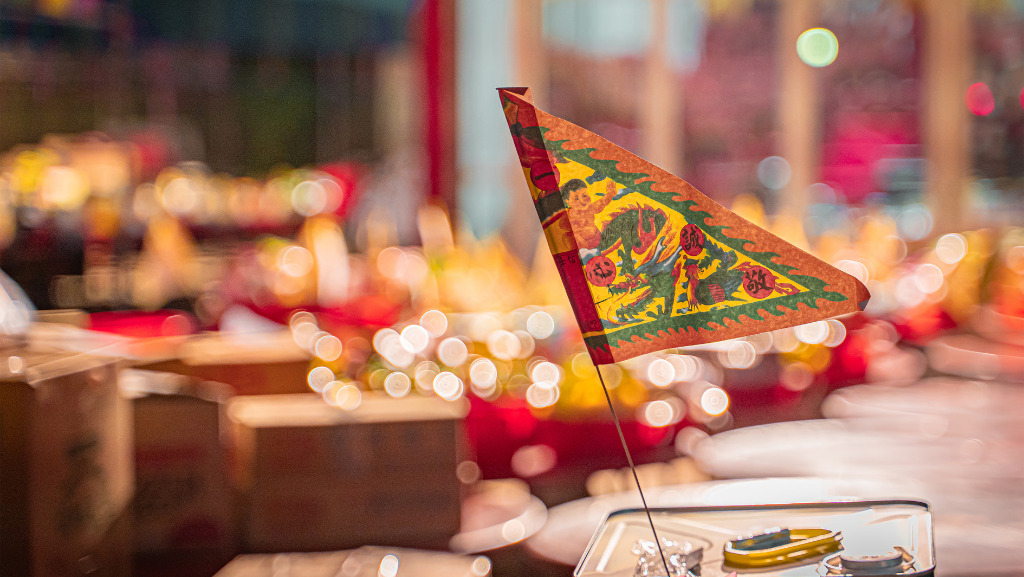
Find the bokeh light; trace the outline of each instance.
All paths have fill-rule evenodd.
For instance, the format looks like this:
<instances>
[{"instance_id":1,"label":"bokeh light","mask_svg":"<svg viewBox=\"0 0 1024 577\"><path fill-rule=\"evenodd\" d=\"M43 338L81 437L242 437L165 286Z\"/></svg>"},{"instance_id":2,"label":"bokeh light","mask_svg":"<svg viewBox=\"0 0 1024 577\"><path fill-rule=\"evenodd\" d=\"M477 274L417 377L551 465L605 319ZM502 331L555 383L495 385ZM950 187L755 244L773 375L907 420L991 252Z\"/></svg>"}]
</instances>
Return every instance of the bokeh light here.
<instances>
[{"instance_id":1,"label":"bokeh light","mask_svg":"<svg viewBox=\"0 0 1024 577\"><path fill-rule=\"evenodd\" d=\"M343 347L339 338L329 334L324 334L317 339L314 348L316 356L324 360L329 362L337 360L343 351Z\"/></svg>"},{"instance_id":2,"label":"bokeh light","mask_svg":"<svg viewBox=\"0 0 1024 577\"><path fill-rule=\"evenodd\" d=\"M384 381L384 388L388 395L395 398L400 398L408 395L411 390L412 382L407 374L400 372L391 372Z\"/></svg>"},{"instance_id":3,"label":"bokeh light","mask_svg":"<svg viewBox=\"0 0 1024 577\"><path fill-rule=\"evenodd\" d=\"M516 450L511 459L511 467L514 473L523 478L533 477L544 473L552 469L557 463L557 452L549 446L541 444L542 445L527 445Z\"/></svg>"},{"instance_id":4,"label":"bokeh light","mask_svg":"<svg viewBox=\"0 0 1024 577\"><path fill-rule=\"evenodd\" d=\"M418 390L426 394L433 393L433 383L435 378L440 372L439 367L431 361L423 361L418 364L415 371L414 382Z\"/></svg>"},{"instance_id":5,"label":"bokeh light","mask_svg":"<svg viewBox=\"0 0 1024 577\"><path fill-rule=\"evenodd\" d=\"M433 380L432 386L435 393L440 397L448 401L453 401L459 399L464 393L464 383L456 374L446 371L437 374Z\"/></svg>"},{"instance_id":6,"label":"bokeh light","mask_svg":"<svg viewBox=\"0 0 1024 577\"><path fill-rule=\"evenodd\" d=\"M501 529L502 538L509 543L515 543L526 537L526 528L522 521L518 519L512 519L502 524Z\"/></svg>"},{"instance_id":7,"label":"bokeh light","mask_svg":"<svg viewBox=\"0 0 1024 577\"><path fill-rule=\"evenodd\" d=\"M442 341L437 348L437 358L444 364L451 367L456 367L465 363L468 358L468 348L465 342L461 339L454 337L450 337Z\"/></svg>"},{"instance_id":8,"label":"bokeh light","mask_svg":"<svg viewBox=\"0 0 1024 577\"><path fill-rule=\"evenodd\" d=\"M908 308L916 306L922 302L926 295L919 287L915 275L907 275L902 277L896 282L895 293L895 297L898 304L904 307Z\"/></svg>"},{"instance_id":9,"label":"bokeh light","mask_svg":"<svg viewBox=\"0 0 1024 577\"><path fill-rule=\"evenodd\" d=\"M498 373L495 364L490 359L484 358L478 358L471 363L469 373L471 384L477 387L486 389L494 386L497 380Z\"/></svg>"},{"instance_id":10,"label":"bokeh light","mask_svg":"<svg viewBox=\"0 0 1024 577\"><path fill-rule=\"evenodd\" d=\"M736 369L746 369L751 367L757 359L757 354L752 344L745 340L730 342L725 350L718 353L719 360L724 367Z\"/></svg>"},{"instance_id":11,"label":"bokeh light","mask_svg":"<svg viewBox=\"0 0 1024 577\"><path fill-rule=\"evenodd\" d=\"M562 377L562 372L559 366L553 363L547 361L543 361L535 364L530 371L530 377L535 382L545 382L555 384L561 383Z\"/></svg>"},{"instance_id":12,"label":"bokeh light","mask_svg":"<svg viewBox=\"0 0 1024 577\"><path fill-rule=\"evenodd\" d=\"M394 554L387 554L382 559L379 566L378 573L378 577L396 577L399 569L399 560Z\"/></svg>"},{"instance_id":13,"label":"bokeh light","mask_svg":"<svg viewBox=\"0 0 1024 577\"><path fill-rule=\"evenodd\" d=\"M704 370L704 364L701 358L689 355L669 355L667 359L673 366L675 379L677 382L684 381L692 381L702 377Z\"/></svg>"},{"instance_id":14,"label":"bokeh light","mask_svg":"<svg viewBox=\"0 0 1024 577\"><path fill-rule=\"evenodd\" d=\"M199 193L191 179L184 177L178 177L168 182L164 187L160 194L161 202L166 210L170 213L179 216L186 216L196 210L199 202Z\"/></svg>"},{"instance_id":15,"label":"bokeh light","mask_svg":"<svg viewBox=\"0 0 1024 577\"><path fill-rule=\"evenodd\" d=\"M601 374L608 389L615 389L622 382L624 373L623 369L617 364L602 365ZM595 377L597 370L595 366Z\"/></svg>"},{"instance_id":16,"label":"bokeh light","mask_svg":"<svg viewBox=\"0 0 1024 577\"><path fill-rule=\"evenodd\" d=\"M527 320L526 327L527 331L536 339L543 339L547 338L553 334L555 326L553 317L548 313L544 311L536 311L530 315Z\"/></svg>"},{"instance_id":17,"label":"bokeh light","mask_svg":"<svg viewBox=\"0 0 1024 577\"><path fill-rule=\"evenodd\" d=\"M826 346L832 348L837 347L845 341L847 334L846 326L841 322L835 319L828 319L826 322L829 330L828 335L822 343Z\"/></svg>"},{"instance_id":18,"label":"bokeh light","mask_svg":"<svg viewBox=\"0 0 1024 577\"><path fill-rule=\"evenodd\" d=\"M522 348L522 344L519 338L511 332L506 330L496 330L487 337L487 346L493 356L502 360L510 360L518 357Z\"/></svg>"},{"instance_id":19,"label":"bokeh light","mask_svg":"<svg viewBox=\"0 0 1024 577\"><path fill-rule=\"evenodd\" d=\"M536 341L527 331L517 330L512 333L519 341L520 345L519 350L515 357L520 358L524 358L530 356L535 351L536 345Z\"/></svg>"},{"instance_id":20,"label":"bokeh light","mask_svg":"<svg viewBox=\"0 0 1024 577\"><path fill-rule=\"evenodd\" d=\"M362 401L362 394L359 388L353 384L345 384L338 388L335 394L335 403L338 408L348 411L352 411L358 408Z\"/></svg>"},{"instance_id":21,"label":"bokeh light","mask_svg":"<svg viewBox=\"0 0 1024 577\"><path fill-rule=\"evenodd\" d=\"M526 400L533 408L544 408L552 406L558 401L560 394L558 386L553 383L547 382L537 382L530 385L526 392Z\"/></svg>"},{"instance_id":22,"label":"bokeh light","mask_svg":"<svg viewBox=\"0 0 1024 577\"><path fill-rule=\"evenodd\" d=\"M478 464L473 461L467 460L459 463L456 468L456 475L461 483L469 485L478 482L482 475L482 471Z\"/></svg>"},{"instance_id":23,"label":"bokeh light","mask_svg":"<svg viewBox=\"0 0 1024 577\"><path fill-rule=\"evenodd\" d=\"M771 156L759 161L757 168L757 175L760 182L767 188L771 190L781 190L789 183L792 171L788 161L781 157L777 156Z\"/></svg>"},{"instance_id":24,"label":"bokeh light","mask_svg":"<svg viewBox=\"0 0 1024 577\"><path fill-rule=\"evenodd\" d=\"M924 205L918 204L911 204L900 211L896 217L897 228L901 236L910 241L917 241L923 239L932 231L933 225L933 218L930 211Z\"/></svg>"},{"instance_id":25,"label":"bokeh light","mask_svg":"<svg viewBox=\"0 0 1024 577\"><path fill-rule=\"evenodd\" d=\"M917 287L920 291L926 294L931 294L936 292L942 287L944 280L942 271L935 264L926 263L918 266L914 272L914 280Z\"/></svg>"},{"instance_id":26,"label":"bokeh light","mask_svg":"<svg viewBox=\"0 0 1024 577\"><path fill-rule=\"evenodd\" d=\"M937 258L944 263L949 264L956 264L966 256L968 248L967 240L963 235L956 233L952 233L941 236L936 242L935 253Z\"/></svg>"},{"instance_id":27,"label":"bokeh light","mask_svg":"<svg viewBox=\"0 0 1024 577\"><path fill-rule=\"evenodd\" d=\"M316 327L316 320L314 315L308 311L300 310L292 314L289 319L289 326L294 330L297 325L304 323L311 323Z\"/></svg>"},{"instance_id":28,"label":"bokeh light","mask_svg":"<svg viewBox=\"0 0 1024 577\"><path fill-rule=\"evenodd\" d=\"M833 32L824 28L813 28L802 33L799 37L796 44L797 54L802 61L812 67L824 67L834 62L838 55L839 48L837 39Z\"/></svg>"},{"instance_id":29,"label":"bokeh light","mask_svg":"<svg viewBox=\"0 0 1024 577\"><path fill-rule=\"evenodd\" d=\"M474 560L471 566L472 574L478 577L483 577L490 574L491 570L491 563L488 558L481 556Z\"/></svg>"},{"instance_id":30,"label":"bokeh light","mask_svg":"<svg viewBox=\"0 0 1024 577\"><path fill-rule=\"evenodd\" d=\"M726 392L722 389L718 387L709 387L702 392L700 399L700 406L703 411L709 415L714 416L721 415L727 411L729 406L729 398Z\"/></svg>"},{"instance_id":31,"label":"bokeh light","mask_svg":"<svg viewBox=\"0 0 1024 577\"><path fill-rule=\"evenodd\" d=\"M642 422L653 427L664 427L670 425L674 420L675 412L673 406L665 400L656 400L643 405L640 412Z\"/></svg>"},{"instance_id":32,"label":"bokeh light","mask_svg":"<svg viewBox=\"0 0 1024 577\"><path fill-rule=\"evenodd\" d=\"M400 334L400 342L402 347L407 351L414 354L422 352L428 346L430 339L430 335L424 327L414 324L404 328Z\"/></svg>"},{"instance_id":33,"label":"bokeh light","mask_svg":"<svg viewBox=\"0 0 1024 577\"><path fill-rule=\"evenodd\" d=\"M308 217L321 213L327 208L328 202L328 194L326 189L322 183L318 181L310 181L306 180L297 184L292 191L291 196L292 207L295 212L303 216Z\"/></svg>"},{"instance_id":34,"label":"bokeh light","mask_svg":"<svg viewBox=\"0 0 1024 577\"><path fill-rule=\"evenodd\" d=\"M422 314L419 323L432 337L440 337L446 332L449 324L447 316L442 311L436 310L429 310Z\"/></svg>"},{"instance_id":35,"label":"bokeh light","mask_svg":"<svg viewBox=\"0 0 1024 577\"><path fill-rule=\"evenodd\" d=\"M313 390L319 393L323 391L331 382L335 380L335 374L330 368L322 366L313 368L308 374L307 379L308 386Z\"/></svg>"},{"instance_id":36,"label":"bokeh light","mask_svg":"<svg viewBox=\"0 0 1024 577\"><path fill-rule=\"evenodd\" d=\"M970 112L979 116L985 116L993 112L995 108L995 100L992 91L986 83L982 82L978 82L968 87L966 94L966 104Z\"/></svg>"},{"instance_id":37,"label":"bokeh light","mask_svg":"<svg viewBox=\"0 0 1024 577\"><path fill-rule=\"evenodd\" d=\"M861 262L854 260L848 260L844 259L836 262L835 265L838 269L851 275L863 283L868 283L870 279L868 268Z\"/></svg>"},{"instance_id":38,"label":"bokeh light","mask_svg":"<svg viewBox=\"0 0 1024 577\"><path fill-rule=\"evenodd\" d=\"M297 278L306 276L312 271L314 264L314 257L307 249L297 246L290 246L279 253L279 266L282 272L288 276Z\"/></svg>"},{"instance_id":39,"label":"bokeh light","mask_svg":"<svg viewBox=\"0 0 1024 577\"><path fill-rule=\"evenodd\" d=\"M400 277L403 273L406 265L406 256L404 251L400 248L391 246L384 249L378 254L377 261L377 267L380 273L387 278L396 279Z\"/></svg>"},{"instance_id":40,"label":"bokeh light","mask_svg":"<svg viewBox=\"0 0 1024 577\"><path fill-rule=\"evenodd\" d=\"M745 337L745 340L750 343L756 354L763 354L771 351L773 344L773 335L769 332L767 333L763 333L752 335Z\"/></svg>"},{"instance_id":41,"label":"bokeh light","mask_svg":"<svg viewBox=\"0 0 1024 577\"><path fill-rule=\"evenodd\" d=\"M676 381L676 373L675 368L671 362L666 359L660 358L654 360L647 366L646 377L652 384L658 387L665 387Z\"/></svg>"},{"instance_id":42,"label":"bokeh light","mask_svg":"<svg viewBox=\"0 0 1024 577\"><path fill-rule=\"evenodd\" d=\"M308 322L303 320L293 325L292 330L293 341L300 347L304 349L309 350L314 343L320 332L319 328L314 322Z\"/></svg>"},{"instance_id":43,"label":"bokeh light","mask_svg":"<svg viewBox=\"0 0 1024 577\"><path fill-rule=\"evenodd\" d=\"M570 365L573 373L577 377L582 379L597 378L597 370L590 357L587 353L579 353L573 357Z\"/></svg>"},{"instance_id":44,"label":"bokeh light","mask_svg":"<svg viewBox=\"0 0 1024 577\"><path fill-rule=\"evenodd\" d=\"M782 386L788 390L797 392L806 390L813 383L814 373L810 367L806 364L801 362L794 362L786 365L782 368L779 379Z\"/></svg>"},{"instance_id":45,"label":"bokeh light","mask_svg":"<svg viewBox=\"0 0 1024 577\"><path fill-rule=\"evenodd\" d=\"M829 337L829 325L824 321L816 321L798 326L793 329L797 339L801 342L808 344L821 344Z\"/></svg>"},{"instance_id":46,"label":"bokeh light","mask_svg":"<svg viewBox=\"0 0 1024 577\"><path fill-rule=\"evenodd\" d=\"M396 339L399 337L399 333L393 329L389 328L382 328L375 333L372 342L373 348L379 353L383 355L385 349L388 345L388 342L392 339Z\"/></svg>"},{"instance_id":47,"label":"bokeh light","mask_svg":"<svg viewBox=\"0 0 1024 577\"><path fill-rule=\"evenodd\" d=\"M773 347L776 352L785 353L793 352L800 346L801 342L797 337L795 331L791 328L783 328L772 332L773 340Z\"/></svg>"}]
</instances>

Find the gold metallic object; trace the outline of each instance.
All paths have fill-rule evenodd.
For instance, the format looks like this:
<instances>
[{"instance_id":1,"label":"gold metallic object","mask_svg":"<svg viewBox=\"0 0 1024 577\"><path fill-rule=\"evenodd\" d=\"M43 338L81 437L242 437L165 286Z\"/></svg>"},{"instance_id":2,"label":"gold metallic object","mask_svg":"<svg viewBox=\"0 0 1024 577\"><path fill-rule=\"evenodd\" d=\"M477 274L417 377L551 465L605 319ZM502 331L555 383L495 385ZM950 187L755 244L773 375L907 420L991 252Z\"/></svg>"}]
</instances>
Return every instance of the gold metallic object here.
<instances>
[{"instance_id":1,"label":"gold metallic object","mask_svg":"<svg viewBox=\"0 0 1024 577\"><path fill-rule=\"evenodd\" d=\"M808 528L804 529L776 529L757 535L729 540L724 547L724 560L727 565L743 568L771 567L819 556L838 551L841 547L842 532L824 529Z\"/></svg>"}]
</instances>

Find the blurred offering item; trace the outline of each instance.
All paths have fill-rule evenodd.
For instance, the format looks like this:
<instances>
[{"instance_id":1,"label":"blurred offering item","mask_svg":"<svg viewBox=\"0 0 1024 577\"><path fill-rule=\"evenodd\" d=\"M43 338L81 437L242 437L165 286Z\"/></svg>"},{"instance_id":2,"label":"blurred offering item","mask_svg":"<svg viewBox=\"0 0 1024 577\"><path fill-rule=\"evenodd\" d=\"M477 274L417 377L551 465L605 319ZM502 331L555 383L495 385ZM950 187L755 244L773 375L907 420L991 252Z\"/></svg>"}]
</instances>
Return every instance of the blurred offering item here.
<instances>
[{"instance_id":1,"label":"blurred offering item","mask_svg":"<svg viewBox=\"0 0 1024 577\"><path fill-rule=\"evenodd\" d=\"M649 522L656 526L670 564L675 565L673 574L718 577L733 569L744 575L807 577L827 575L911 575L922 577L934 574L936 556L932 536L932 515L927 503L907 500L882 500L741 506L679 507L652 510L650 521L641 508L613 511L597 530L575 572L580 577L623 575L632 567L637 567L636 575L658 575L657 566L652 562L650 573L639 570L645 561L635 544L651 538ZM865 558L886 556L895 550L906 554L911 562L893 571L858 572L852 571L826 572L826 562L837 559L828 555L841 550L852 566Z\"/></svg>"},{"instance_id":2,"label":"blurred offering item","mask_svg":"<svg viewBox=\"0 0 1024 577\"><path fill-rule=\"evenodd\" d=\"M753 509L796 503L847 501L854 499L879 499L906 496L913 488L891 479L846 479L835 477L810 478L804 477L719 481L648 488L644 492L652 513L678 507L725 507ZM527 548L534 556L564 565L576 566L592 544L592 537L617 510L638 509L643 505L636 490L632 488L622 492L581 499L553 507L549 511L548 521L541 530L527 541ZM718 539L728 539L778 526L779 522L766 519L759 524L718 533ZM726 571L712 571L713 564L705 563L702 569L701 577L722 576ZM659 530L659 537L672 540L674 536ZM649 527L645 516L639 529L647 528L649 539ZM708 551L704 560L710 560L712 551ZM814 523L803 518L802 523ZM721 558L721 548L716 554Z\"/></svg>"},{"instance_id":3,"label":"blurred offering item","mask_svg":"<svg viewBox=\"0 0 1024 577\"><path fill-rule=\"evenodd\" d=\"M130 574L131 539L126 512L133 492L131 440L131 406L118 392L117 364L114 359L71 353L44 353L21 349L7 349L0 365L0 492L0 575L7 577L61 577L84 574L114 577Z\"/></svg>"},{"instance_id":4,"label":"blurred offering item","mask_svg":"<svg viewBox=\"0 0 1024 577\"><path fill-rule=\"evenodd\" d=\"M943 570L952 575L991 575L1019 565L1018 541L1024 534L1024 524L1017 513L1024 504L1024 468L1020 460L1023 427L1018 413L1022 391L1013 385L996 383L953 383L939 380L907 386L903 392L881 386L873 400L867 385L855 395L842 393L840 401L826 400L827 414L857 414L857 418L780 423L730 431L714 435L699 444L694 455L699 465L717 477L744 477L821 475L840 476L855 482L894 480L897 491L887 496L913 496L930 502L937 519L935 534L938 557L943 559Z\"/></svg>"},{"instance_id":5,"label":"blurred offering item","mask_svg":"<svg viewBox=\"0 0 1024 577\"><path fill-rule=\"evenodd\" d=\"M192 337L182 345L176 358L141 362L136 368L176 373L200 379L230 385L236 394L277 394L296 393L308 391L307 378L311 356L295 344L290 331L275 332L243 335L212 333Z\"/></svg>"},{"instance_id":6,"label":"blurred offering item","mask_svg":"<svg viewBox=\"0 0 1024 577\"><path fill-rule=\"evenodd\" d=\"M321 397L309 394L238 397L231 400L228 413L238 433L239 471L246 502L246 515L243 528L246 548L259 551L328 550L370 543L443 549L460 528L461 486L456 472L463 440L463 419L468 409L466 400L452 402L426 397L394 398L365 392L358 394L358 402L329 406Z\"/></svg>"},{"instance_id":7,"label":"blurred offering item","mask_svg":"<svg viewBox=\"0 0 1024 577\"><path fill-rule=\"evenodd\" d=\"M1024 346L994 342L973 335L960 334L937 337L925 347L931 368L942 373L972 378L1020 380L1024 379Z\"/></svg>"},{"instance_id":8,"label":"blurred offering item","mask_svg":"<svg viewBox=\"0 0 1024 577\"><path fill-rule=\"evenodd\" d=\"M642 486L647 487L674 485L708 481L712 478L699 468L690 457L679 457L666 463L658 462L639 465L635 469ZM588 495L595 496L629 490L633 485L634 481L631 468L605 469L597 471L587 478L586 484Z\"/></svg>"},{"instance_id":9,"label":"blurred offering item","mask_svg":"<svg viewBox=\"0 0 1024 577\"><path fill-rule=\"evenodd\" d=\"M213 577L274 577L287 574L292 577L334 577L338 575L349 577L393 577L397 575L406 575L418 577L490 577L492 565L486 556L469 557L447 553L367 546L355 550L317 553L287 553L238 556Z\"/></svg>"},{"instance_id":10,"label":"blurred offering item","mask_svg":"<svg viewBox=\"0 0 1024 577\"><path fill-rule=\"evenodd\" d=\"M136 468L136 493L133 505L135 541L135 551L142 553L197 551L232 553L236 551L236 518L225 436L224 401L227 396L226 386L168 373L126 370L120 374L122 392L133 400Z\"/></svg>"},{"instance_id":11,"label":"blurred offering item","mask_svg":"<svg viewBox=\"0 0 1024 577\"><path fill-rule=\"evenodd\" d=\"M832 393L824 403L822 409L825 416L887 430L908 431L936 437L949 437L1014 440L1024 444L1024 413L1013 409L1024 406L1024 388L1013 384L937 377L923 380L911 386L864 385L848 387Z\"/></svg>"},{"instance_id":12,"label":"blurred offering item","mask_svg":"<svg viewBox=\"0 0 1024 577\"><path fill-rule=\"evenodd\" d=\"M546 509L541 501L530 493L529 485L518 479L483 480L473 487L472 492L463 503L461 532L452 539L450 546L452 550L463 553L478 553L515 543L530 536L542 526L546 518Z\"/></svg>"},{"instance_id":13,"label":"blurred offering item","mask_svg":"<svg viewBox=\"0 0 1024 577\"><path fill-rule=\"evenodd\" d=\"M973 318L972 329L982 336L992 340L1024 347L1024 317L1002 314L993 307L985 306L979 309Z\"/></svg>"},{"instance_id":14,"label":"blurred offering item","mask_svg":"<svg viewBox=\"0 0 1024 577\"><path fill-rule=\"evenodd\" d=\"M525 550L525 540L538 531L546 522L547 510L543 502L531 493L527 483L518 479L482 480L474 485L462 503L462 519L460 533L451 539L449 547L454 552L464 554L487 554L493 565L493 573L499 576L532 575L537 573L537 567L531 564L529 557ZM475 465L469 461L460 464L460 473Z\"/></svg>"}]
</instances>

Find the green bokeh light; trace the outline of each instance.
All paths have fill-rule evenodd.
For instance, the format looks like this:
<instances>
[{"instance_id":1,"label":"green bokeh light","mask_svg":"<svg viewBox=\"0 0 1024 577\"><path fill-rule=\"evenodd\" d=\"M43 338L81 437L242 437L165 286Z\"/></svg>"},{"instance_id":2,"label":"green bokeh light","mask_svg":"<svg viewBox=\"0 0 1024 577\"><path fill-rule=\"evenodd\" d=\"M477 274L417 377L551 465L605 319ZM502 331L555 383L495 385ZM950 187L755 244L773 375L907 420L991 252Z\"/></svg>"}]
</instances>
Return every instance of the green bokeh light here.
<instances>
[{"instance_id":1,"label":"green bokeh light","mask_svg":"<svg viewBox=\"0 0 1024 577\"><path fill-rule=\"evenodd\" d=\"M796 44L797 54L802 61L812 67L823 67L833 63L837 56L839 48L837 38L830 30L823 28L813 28L802 33L799 37Z\"/></svg>"}]
</instances>

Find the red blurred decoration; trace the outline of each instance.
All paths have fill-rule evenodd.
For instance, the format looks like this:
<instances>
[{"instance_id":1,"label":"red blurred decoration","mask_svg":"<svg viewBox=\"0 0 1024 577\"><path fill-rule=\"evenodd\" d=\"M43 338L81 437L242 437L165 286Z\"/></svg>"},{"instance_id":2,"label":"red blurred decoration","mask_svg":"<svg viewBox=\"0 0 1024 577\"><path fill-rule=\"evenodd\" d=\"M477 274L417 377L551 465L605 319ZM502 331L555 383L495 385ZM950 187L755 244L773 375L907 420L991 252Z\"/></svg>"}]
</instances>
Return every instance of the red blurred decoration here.
<instances>
[{"instance_id":1,"label":"red blurred decoration","mask_svg":"<svg viewBox=\"0 0 1024 577\"><path fill-rule=\"evenodd\" d=\"M822 179L844 195L848 201L855 203L863 200L879 188L879 162L892 157L893 151L902 149L919 141L915 119L904 113L874 114L860 112L840 114L837 119L833 137L825 143L823 154Z\"/></svg>"},{"instance_id":2,"label":"red blurred decoration","mask_svg":"<svg viewBox=\"0 0 1024 577\"><path fill-rule=\"evenodd\" d=\"M994 97L989 87L984 82L979 82L970 86L967 91L966 98L966 102L969 110L974 114L980 116L985 116L993 112L995 105Z\"/></svg>"},{"instance_id":3,"label":"red blurred decoration","mask_svg":"<svg viewBox=\"0 0 1024 577\"><path fill-rule=\"evenodd\" d=\"M909 310L904 311L893 319L894 326L902 340L917 344L923 344L938 336L957 328L957 322L937 303L925 303Z\"/></svg>"},{"instance_id":4,"label":"red blurred decoration","mask_svg":"<svg viewBox=\"0 0 1024 577\"><path fill-rule=\"evenodd\" d=\"M114 311L93 313L89 317L89 328L95 331L137 338L145 338L179 336L194 334L198 326L198 322L190 313L176 310L161 310L152 312L128 311Z\"/></svg>"},{"instance_id":5,"label":"red blurred decoration","mask_svg":"<svg viewBox=\"0 0 1024 577\"><path fill-rule=\"evenodd\" d=\"M346 218L358 201L362 191L359 184L366 171L365 167L359 164L351 162L337 162L318 167L318 169L334 178L340 186L342 193L341 203L333 213L342 218Z\"/></svg>"},{"instance_id":6,"label":"red blurred decoration","mask_svg":"<svg viewBox=\"0 0 1024 577\"><path fill-rule=\"evenodd\" d=\"M425 97L424 116L424 133L428 172L429 198L446 204L450 213L454 213L455 168L455 73L455 0L420 0L416 16L411 20L416 23L415 34L422 64Z\"/></svg>"},{"instance_id":7,"label":"red blurred decoration","mask_svg":"<svg viewBox=\"0 0 1024 577\"><path fill-rule=\"evenodd\" d=\"M606 468L616 468L626 466L615 427L610 417L605 415L565 419L547 418L537 415L523 399L503 398L492 403L469 394L471 409L466 419L466 426L469 443L484 478L504 478L516 476L511 466L512 455L522 447L533 445L545 445L553 449L557 455L558 469L591 472ZM637 464L661 460L665 456L660 450L669 444L678 430L691 423L685 420L672 426L661 428L650 427L630 418L620 423Z\"/></svg>"},{"instance_id":8,"label":"red blurred decoration","mask_svg":"<svg viewBox=\"0 0 1024 577\"><path fill-rule=\"evenodd\" d=\"M356 297L346 303L343 307L334 308L310 304L299 308L315 314L326 327L338 332L347 327L363 329L379 329L396 324L400 317L401 305L382 295L369 294ZM258 315L283 325L287 324L291 316L299 309L270 302L259 304L239 301Z\"/></svg>"}]
</instances>

